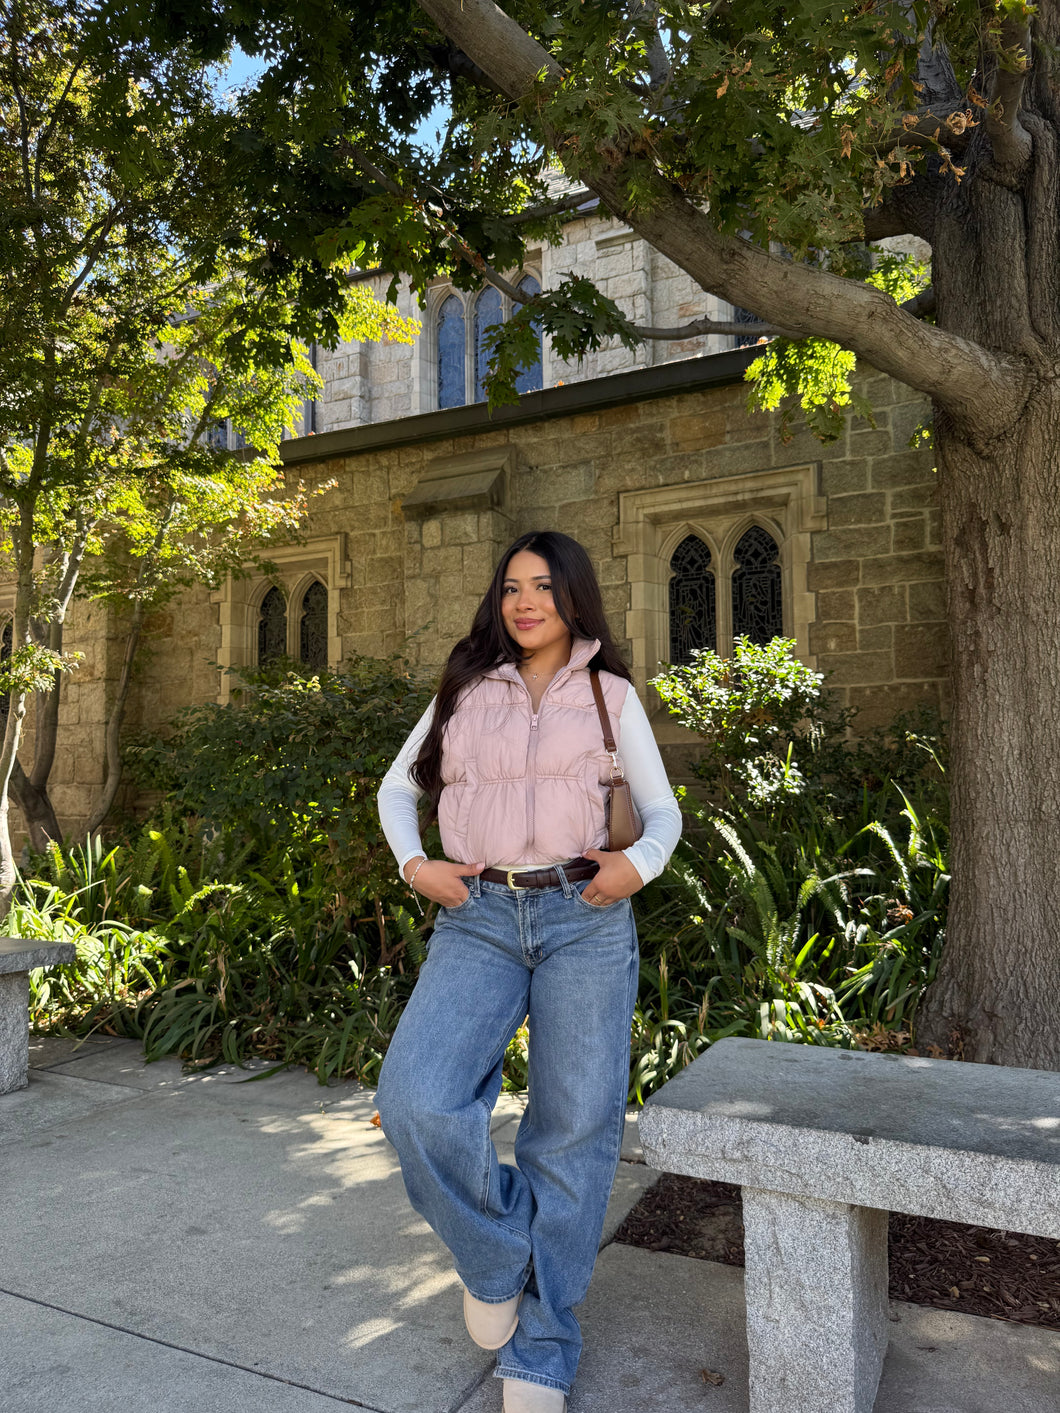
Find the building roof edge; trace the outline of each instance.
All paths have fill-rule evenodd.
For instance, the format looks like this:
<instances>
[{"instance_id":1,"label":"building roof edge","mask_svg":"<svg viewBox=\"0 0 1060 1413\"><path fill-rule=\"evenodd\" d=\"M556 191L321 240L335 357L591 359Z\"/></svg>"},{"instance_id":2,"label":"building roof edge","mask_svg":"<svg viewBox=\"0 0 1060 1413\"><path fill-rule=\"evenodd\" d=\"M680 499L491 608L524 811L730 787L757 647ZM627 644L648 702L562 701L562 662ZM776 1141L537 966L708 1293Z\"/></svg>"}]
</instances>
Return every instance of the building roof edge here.
<instances>
[{"instance_id":1,"label":"building roof edge","mask_svg":"<svg viewBox=\"0 0 1060 1413\"><path fill-rule=\"evenodd\" d=\"M754 346L660 364L650 367L567 384L521 395L517 404L498 407L491 415L484 402L286 440L281 446L281 460L287 466L467 435L605 409L613 406L742 382L747 368L762 350Z\"/></svg>"}]
</instances>

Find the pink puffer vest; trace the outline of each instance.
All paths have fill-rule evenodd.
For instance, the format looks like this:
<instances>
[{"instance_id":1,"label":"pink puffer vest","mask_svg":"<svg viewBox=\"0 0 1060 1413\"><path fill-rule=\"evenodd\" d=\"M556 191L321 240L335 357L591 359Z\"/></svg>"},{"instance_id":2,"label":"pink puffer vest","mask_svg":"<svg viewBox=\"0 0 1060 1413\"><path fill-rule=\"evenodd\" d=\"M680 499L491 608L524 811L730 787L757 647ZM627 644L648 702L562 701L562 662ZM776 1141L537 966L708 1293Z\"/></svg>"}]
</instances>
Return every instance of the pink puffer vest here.
<instances>
[{"instance_id":1,"label":"pink puffer vest","mask_svg":"<svg viewBox=\"0 0 1060 1413\"><path fill-rule=\"evenodd\" d=\"M605 795L611 768L593 698L587 665L599 648L598 641L576 639L569 662L546 688L535 717L528 692L513 663L490 670L466 691L447 724L443 744L443 789L438 810L443 849L452 862L516 865L564 861L606 844ZM621 748L619 717L630 684L615 675L601 671L600 680L616 740Z\"/></svg>"}]
</instances>

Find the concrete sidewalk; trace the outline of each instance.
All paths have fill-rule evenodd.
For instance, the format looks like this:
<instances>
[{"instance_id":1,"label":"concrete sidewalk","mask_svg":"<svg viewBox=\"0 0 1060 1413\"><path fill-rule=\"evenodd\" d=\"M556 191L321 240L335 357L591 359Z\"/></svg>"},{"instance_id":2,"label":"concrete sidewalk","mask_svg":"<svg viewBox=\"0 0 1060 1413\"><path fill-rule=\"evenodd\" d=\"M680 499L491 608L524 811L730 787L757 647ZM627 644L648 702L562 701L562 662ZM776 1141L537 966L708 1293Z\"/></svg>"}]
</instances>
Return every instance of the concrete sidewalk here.
<instances>
[{"instance_id":1,"label":"concrete sidewalk","mask_svg":"<svg viewBox=\"0 0 1060 1413\"><path fill-rule=\"evenodd\" d=\"M373 1094L352 1083L324 1089L302 1071L247 1082L249 1072L226 1069L185 1077L175 1061L146 1066L132 1042L33 1040L30 1088L0 1098L0 1180L5 1216L0 1233L0 1410L11 1413L324 1413L340 1404L391 1413L500 1413L501 1392L490 1357L470 1344L463 1329L458 1286L445 1250L407 1205L393 1153L372 1121ZM586 1349L569 1413L747 1413L741 1271L719 1265L616 1245L609 1238L655 1175L638 1162L622 1162L591 1292L580 1312ZM1060 1334L896 1303L892 1309L892 1338L875 1413L1054 1413L1060 1405ZM509 1160L521 1103L503 1099L494 1125L498 1147ZM705 1382L704 1369L722 1375L722 1384ZM635 1157L635 1129L626 1150Z\"/></svg>"}]
</instances>

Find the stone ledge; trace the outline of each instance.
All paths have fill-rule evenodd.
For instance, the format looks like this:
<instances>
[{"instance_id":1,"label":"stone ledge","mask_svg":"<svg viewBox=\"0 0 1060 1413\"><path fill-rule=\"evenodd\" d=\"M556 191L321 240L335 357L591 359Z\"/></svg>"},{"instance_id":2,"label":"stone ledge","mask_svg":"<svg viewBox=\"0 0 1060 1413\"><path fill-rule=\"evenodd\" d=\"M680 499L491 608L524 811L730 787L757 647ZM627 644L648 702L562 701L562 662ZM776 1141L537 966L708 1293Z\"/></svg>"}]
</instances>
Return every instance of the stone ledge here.
<instances>
[{"instance_id":1,"label":"stone ledge","mask_svg":"<svg viewBox=\"0 0 1060 1413\"><path fill-rule=\"evenodd\" d=\"M0 975L18 974L39 968L74 962L76 958L76 947L71 943L39 942L15 938L0 939Z\"/></svg>"},{"instance_id":2,"label":"stone ledge","mask_svg":"<svg viewBox=\"0 0 1060 1413\"><path fill-rule=\"evenodd\" d=\"M800 1196L1029 1232L1060 1239L1060 1075L1049 1072L734 1039L720 1041L650 1100L639 1121L646 1160L656 1168Z\"/></svg>"},{"instance_id":3,"label":"stone ledge","mask_svg":"<svg viewBox=\"0 0 1060 1413\"><path fill-rule=\"evenodd\" d=\"M515 458L515 448L507 445L438 458L431 461L411 492L405 496L402 505L405 515L423 518L441 513L461 510L476 511L496 509L502 506L506 498L507 478Z\"/></svg>"}]
</instances>

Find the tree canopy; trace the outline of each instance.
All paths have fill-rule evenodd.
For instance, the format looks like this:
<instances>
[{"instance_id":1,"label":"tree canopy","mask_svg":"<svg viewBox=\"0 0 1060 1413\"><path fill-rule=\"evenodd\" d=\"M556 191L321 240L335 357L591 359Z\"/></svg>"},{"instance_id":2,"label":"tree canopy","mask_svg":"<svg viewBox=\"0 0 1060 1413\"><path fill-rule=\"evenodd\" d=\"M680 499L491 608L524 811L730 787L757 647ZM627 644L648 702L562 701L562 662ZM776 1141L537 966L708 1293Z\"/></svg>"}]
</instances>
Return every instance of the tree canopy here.
<instances>
[{"instance_id":1,"label":"tree canopy","mask_svg":"<svg viewBox=\"0 0 1060 1413\"><path fill-rule=\"evenodd\" d=\"M59 673L75 664L63 655L63 626L73 596L90 595L120 606L130 623L126 658L107 733L108 776L96 814L106 813L118 782L117 734L143 616L184 584L239 570L270 542L299 533L306 497L277 470L279 443L319 384L309 352L313 340L412 338L413 326L349 278L348 262L282 254L251 227L255 209L237 175L245 160L246 122L210 83L202 59L182 44L158 53L90 1L3 0L0 75L0 539L17 577L12 648L1 685L14 695L0 765L0 815L5 815L9 779L33 831L58 832L46 789L57 740ZM32 768L23 770L17 753L27 691L43 691ZM7 826L0 822L0 879L12 878ZM229 423L247 450L228 451Z\"/></svg>"},{"instance_id":2,"label":"tree canopy","mask_svg":"<svg viewBox=\"0 0 1060 1413\"><path fill-rule=\"evenodd\" d=\"M241 181L252 231L279 265L349 259L405 275L417 291L442 273L466 288L487 279L521 302L504 277L520 265L527 243L555 235L555 222L590 195L715 296L753 312L789 341L821 340L927 394L934 406L953 659L954 890L949 943L930 1002L934 1034L968 1057L1060 1066L1060 1021L1048 999L1060 986L1060 947L1054 902L1060 887L1060 722L1054 704L1060 645L1060 591L1052 566L1060 549L1060 411L1055 390L1060 344L1059 0L792 0L788 3L566 0L452 0L264 0L251 13L235 0L132 0L113 11L124 32L217 58L233 40L268 63L264 78L243 102ZM729 326L701 319L681 330L638 329L587 281L568 279L530 299L498 338L496 398L525 350L519 343L536 320L563 356L608 338L679 337ZM930 246L932 288L915 293L870 274L865 245L905 233ZM432 113L445 130L437 144L422 139ZM797 375L780 368L778 386L797 386Z\"/></svg>"}]
</instances>

